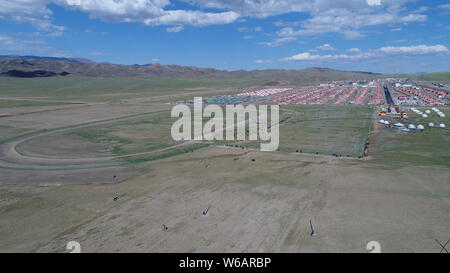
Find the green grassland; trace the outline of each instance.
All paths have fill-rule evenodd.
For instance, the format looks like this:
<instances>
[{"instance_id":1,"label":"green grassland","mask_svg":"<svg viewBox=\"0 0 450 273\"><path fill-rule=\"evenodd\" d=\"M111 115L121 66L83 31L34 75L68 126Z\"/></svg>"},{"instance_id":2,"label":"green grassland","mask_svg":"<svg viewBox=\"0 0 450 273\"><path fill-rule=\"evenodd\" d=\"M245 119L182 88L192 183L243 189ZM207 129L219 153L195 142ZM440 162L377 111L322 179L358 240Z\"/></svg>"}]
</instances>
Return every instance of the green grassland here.
<instances>
[{"instance_id":1,"label":"green grassland","mask_svg":"<svg viewBox=\"0 0 450 273\"><path fill-rule=\"evenodd\" d=\"M435 81L446 82L450 82L450 72L441 72L437 73L430 73L424 74L419 77L419 80L426 81Z\"/></svg>"},{"instance_id":2,"label":"green grassland","mask_svg":"<svg viewBox=\"0 0 450 273\"><path fill-rule=\"evenodd\" d=\"M177 144L171 137L170 132L172 120L168 111L154 113L146 116L124 121L118 121L111 124L101 125L96 125L58 134L58 137L63 138L67 136L78 137L85 141L93 143L104 143L108 144L113 155L120 156L143 152L147 152L168 147ZM33 143L28 143L28 145L33 145ZM45 146L45 143L40 144Z\"/></svg>"},{"instance_id":3,"label":"green grassland","mask_svg":"<svg viewBox=\"0 0 450 273\"><path fill-rule=\"evenodd\" d=\"M442 249L432 240L448 235L449 218L448 214L450 150L449 134L447 130L435 128L406 133L385 128L372 119L375 108L364 106L332 106L328 105L282 106L280 116L280 152L259 152L260 143L251 141L182 143L173 140L170 131L175 118L170 118L170 105L163 103L148 108L133 104L93 104L84 116L84 108L0 118L0 145L23 138L28 139L17 144L15 151L26 156L50 159L94 159L117 156L109 166L122 165L115 169L103 168L79 169L69 166L65 169L27 169L33 162L29 159L16 162L20 169L0 168L0 179L17 185L0 184L0 252L64 252L68 240L81 241L83 252L99 251L156 252L190 251L268 252L365 252L367 240L380 240L384 252L437 252ZM108 101L123 98L169 95L192 98L191 91L241 87L249 84L248 80L176 80L54 77L42 79L0 78L0 97L48 97L41 100L69 101ZM410 112L410 122L416 125L443 122L449 127L450 108L438 107L448 116L442 119L433 113L426 120ZM25 129L25 125L55 116L63 120L38 129ZM361 155L369 138L369 157L363 160L306 155L305 153L357 157ZM312 218L320 236L311 237L309 224ZM203 217L201 213L211 203L209 217ZM57 167L66 167L67 161L62 161ZM223 145L233 146L240 149L226 149ZM128 177L124 171L134 171ZM166 224L170 230L161 230Z\"/></svg>"},{"instance_id":4,"label":"green grassland","mask_svg":"<svg viewBox=\"0 0 450 273\"><path fill-rule=\"evenodd\" d=\"M32 129L20 128L4 125L0 125L0 143L10 138L23 133L30 132L31 130Z\"/></svg>"},{"instance_id":5,"label":"green grassland","mask_svg":"<svg viewBox=\"0 0 450 273\"><path fill-rule=\"evenodd\" d=\"M373 111L371 107L348 106L301 106L299 107L283 107L280 116L280 120L286 119L280 126L280 143L279 150L285 152L291 152L314 153L330 155L335 154L340 156L357 157L362 155L365 143L369 133ZM173 140L171 136L171 127L176 118L171 118L168 110L148 115L144 117L139 117L124 121L119 120L110 124L95 125L55 134L53 140L76 137L86 142L105 144L113 155L122 156L155 151L163 149L164 151L156 154L156 158L171 155L175 155L185 150L190 151L196 146L190 145L172 150L167 148L181 143ZM214 145L230 145L245 148L260 148L259 141L215 141ZM17 147L19 151L25 153L33 147L51 145L39 137L31 141L25 142ZM146 158L154 161L155 155L150 156L130 157L125 159L133 163L140 162ZM210 119L203 118L204 123ZM205 142L200 144L210 145ZM79 145L83 146L81 140Z\"/></svg>"},{"instance_id":6,"label":"green grassland","mask_svg":"<svg viewBox=\"0 0 450 273\"><path fill-rule=\"evenodd\" d=\"M0 99L0 109L18 107L24 107L43 106L50 106L66 104L68 103L60 102L45 101L25 100L8 100Z\"/></svg>"},{"instance_id":7,"label":"green grassland","mask_svg":"<svg viewBox=\"0 0 450 273\"><path fill-rule=\"evenodd\" d=\"M140 163L147 162L164 159L167 158L193 152L202 148L204 148L210 146L210 144L206 143L197 143L193 144L179 147L174 147L174 148L162 151L149 155L143 155L128 157L127 157L123 159L129 163Z\"/></svg>"},{"instance_id":8,"label":"green grassland","mask_svg":"<svg viewBox=\"0 0 450 273\"><path fill-rule=\"evenodd\" d=\"M364 146L370 130L373 110L371 107L361 106L312 106L290 106L281 108L280 120L286 120L281 123L279 128L280 140L279 151L290 152L308 153L354 157L362 156L364 150ZM245 148L260 148L260 141L241 141L231 142L219 141L216 143Z\"/></svg>"},{"instance_id":9,"label":"green grassland","mask_svg":"<svg viewBox=\"0 0 450 273\"><path fill-rule=\"evenodd\" d=\"M124 121L117 121L110 124L94 125L55 134L51 136L52 142L45 141L50 138L47 136L38 137L17 146L17 151L25 155L29 151L36 150L36 147L40 147L40 150L51 151L53 143L68 140L76 146L68 145L61 152L69 156L76 154L85 149L85 153L92 155L91 144L102 144L101 150L97 151L97 156L105 156L105 149L115 156L125 156L156 151L155 154L124 157L121 159L131 163L137 163L156 160L192 151L207 146L203 144L195 144L170 148L170 147L181 143L173 140L171 136L171 128L172 124L175 119L171 119L169 111L164 111Z\"/></svg>"},{"instance_id":10,"label":"green grassland","mask_svg":"<svg viewBox=\"0 0 450 273\"><path fill-rule=\"evenodd\" d=\"M280 126L280 151L332 155L347 157L359 157L363 155L364 147L371 129L373 108L365 106L310 106L290 106L281 108L280 120L286 119ZM111 78L55 77L43 79L29 79L1 78L0 83L0 95L48 97L60 100L64 99L103 100L136 96L155 96L177 94L182 94L191 90L214 88L232 88L249 84L251 80L207 79L177 79ZM169 131L174 121L168 111L124 121L119 120L108 125L95 125L59 134L61 138L65 136L76 137L92 143L108 143L111 154L120 156L168 148L179 143L172 140ZM395 162L401 161L428 164L448 165L448 134L445 130L433 129L407 134L400 132L382 131L380 137L374 136L370 143L370 154L377 159L388 157ZM61 102L41 101L18 101L0 100L0 106L9 107L13 105L22 106L41 106ZM261 143L253 141L237 141L233 142L215 141L215 145L228 145L244 148L259 148ZM1 138L6 138L22 132L3 126ZM41 140L38 145L46 145ZM19 146L20 151L27 149ZM417 122L425 122L418 118ZM33 145L33 142L24 144ZM434 121L430 119L426 122Z\"/></svg>"},{"instance_id":11,"label":"green grassland","mask_svg":"<svg viewBox=\"0 0 450 273\"><path fill-rule=\"evenodd\" d=\"M153 78L149 79L143 78L100 78L78 77L53 77L51 78L34 78L30 79L16 78L0 78L0 96L30 97L45 97L51 99L82 99L85 101L93 101L112 100L121 98L136 97L144 95L153 96L179 94L194 89L223 88L239 87L251 85L251 79L239 79L235 80L223 79L181 79Z\"/></svg>"},{"instance_id":12,"label":"green grassland","mask_svg":"<svg viewBox=\"0 0 450 273\"><path fill-rule=\"evenodd\" d=\"M446 118L441 118L432 111L428 118L424 118L410 111L410 122L399 121L407 125L411 123L417 125L421 124L425 126L425 131L420 131L402 132L398 130L389 130L381 126L379 133L374 135L370 138L370 143L369 154L373 157L373 161L380 162L386 162L402 164L427 165L437 165L450 166L450 135L448 130L439 128L429 128L427 123L432 122L436 125L443 123L449 126L450 117L449 119L450 108L439 108L446 114ZM423 111L430 109L423 107L415 107Z\"/></svg>"},{"instance_id":13,"label":"green grassland","mask_svg":"<svg viewBox=\"0 0 450 273\"><path fill-rule=\"evenodd\" d=\"M155 160L178 155L196 150L210 145L206 143L199 143L178 147L169 148L181 143L173 140L171 136L171 128L172 124L176 119L170 117L170 112L162 112L153 114L143 118L138 118L133 120L117 122L111 125L104 125L81 129L65 134L68 135L77 136L93 143L107 143L111 145L111 154L118 156L126 156L134 154L159 150L163 150L154 154L124 157L123 160L132 163L138 163Z\"/></svg>"}]
</instances>

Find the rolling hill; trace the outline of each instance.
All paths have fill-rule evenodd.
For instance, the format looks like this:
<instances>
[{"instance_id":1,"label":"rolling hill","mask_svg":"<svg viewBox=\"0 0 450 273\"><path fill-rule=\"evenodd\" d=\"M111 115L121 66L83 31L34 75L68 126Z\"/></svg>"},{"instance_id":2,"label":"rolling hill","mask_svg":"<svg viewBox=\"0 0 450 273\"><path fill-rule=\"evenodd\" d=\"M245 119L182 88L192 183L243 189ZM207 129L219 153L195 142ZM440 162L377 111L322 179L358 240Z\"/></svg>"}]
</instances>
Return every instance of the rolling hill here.
<instances>
[{"instance_id":1,"label":"rolling hill","mask_svg":"<svg viewBox=\"0 0 450 273\"><path fill-rule=\"evenodd\" d=\"M439 72L437 73L430 73L422 74L419 78L419 80L426 81L437 81L450 83L450 72Z\"/></svg>"},{"instance_id":2,"label":"rolling hill","mask_svg":"<svg viewBox=\"0 0 450 273\"><path fill-rule=\"evenodd\" d=\"M372 78L381 74L367 72L363 72L343 71L325 68L311 68L300 70L282 70L278 69L268 70L254 70L250 71L242 70L233 71L219 70L211 68L201 68L189 66L153 64L139 65L123 65L107 63L100 63L78 58L66 58L4 55L0 57L0 72L3 76L30 77L69 75L72 77L80 76L95 77L133 77L152 78L156 77L161 78L200 78L223 79L247 79L265 83L268 86L288 83L292 84L301 83L314 83L324 81Z\"/></svg>"}]
</instances>

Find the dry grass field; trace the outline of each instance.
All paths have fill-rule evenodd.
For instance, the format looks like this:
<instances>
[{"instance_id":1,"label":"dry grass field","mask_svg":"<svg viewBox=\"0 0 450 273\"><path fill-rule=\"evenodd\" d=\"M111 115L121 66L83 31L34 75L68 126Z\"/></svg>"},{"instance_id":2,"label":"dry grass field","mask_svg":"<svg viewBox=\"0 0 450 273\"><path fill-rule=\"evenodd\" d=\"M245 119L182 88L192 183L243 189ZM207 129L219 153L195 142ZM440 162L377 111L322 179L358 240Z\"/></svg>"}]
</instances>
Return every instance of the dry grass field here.
<instances>
[{"instance_id":1,"label":"dry grass field","mask_svg":"<svg viewBox=\"0 0 450 273\"><path fill-rule=\"evenodd\" d=\"M449 133L439 129L407 134L382 128L373 117L374 109L367 107L343 106L311 106L282 108L281 117L291 117L280 125L280 152L259 152L257 143L245 142L228 143L216 142L174 142L170 135L172 101L195 95L207 96L221 92L239 92L238 88L210 83L188 92L181 83L156 88L147 82L134 84L138 91L131 89L120 92L110 86L98 87L100 81L95 81L93 97L83 93L88 83L69 83L72 89L63 88L56 82L49 83L46 89L29 81L16 90L10 90L8 81L0 84L0 98L26 100L26 104L0 108L0 252L65 252L66 243L73 240L79 241L83 252L365 252L368 241L379 241L383 252L438 252L442 249L434 240L446 241L450 235L450 182ZM71 94L60 94L56 105L38 104L39 100L46 100L58 90L65 90ZM367 140L370 144L368 157L359 160ZM311 237L310 220L318 235ZM450 109L443 108L448 125Z\"/></svg>"}]
</instances>

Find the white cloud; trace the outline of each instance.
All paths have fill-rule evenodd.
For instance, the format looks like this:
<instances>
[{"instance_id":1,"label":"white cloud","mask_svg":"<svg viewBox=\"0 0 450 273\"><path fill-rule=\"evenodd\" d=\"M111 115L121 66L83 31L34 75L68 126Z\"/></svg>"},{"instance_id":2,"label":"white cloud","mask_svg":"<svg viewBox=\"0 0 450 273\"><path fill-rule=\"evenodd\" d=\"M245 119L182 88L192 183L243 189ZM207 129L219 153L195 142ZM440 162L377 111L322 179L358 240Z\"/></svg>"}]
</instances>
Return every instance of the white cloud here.
<instances>
[{"instance_id":1,"label":"white cloud","mask_svg":"<svg viewBox=\"0 0 450 273\"><path fill-rule=\"evenodd\" d=\"M151 18L146 18L141 21L146 25L154 26L159 25L183 25L202 26L218 24L226 24L231 23L235 21L239 18L239 14L231 11L227 12L213 13L205 13L200 11L184 10L168 10L163 12L158 16ZM133 21L137 19L129 19Z\"/></svg>"},{"instance_id":2,"label":"white cloud","mask_svg":"<svg viewBox=\"0 0 450 273\"><path fill-rule=\"evenodd\" d=\"M443 9L450 9L450 3L448 4L439 5L438 8Z\"/></svg>"},{"instance_id":3,"label":"white cloud","mask_svg":"<svg viewBox=\"0 0 450 273\"><path fill-rule=\"evenodd\" d=\"M314 49L310 51L335 51L336 49L329 44L324 44L322 45L318 46Z\"/></svg>"},{"instance_id":4,"label":"white cloud","mask_svg":"<svg viewBox=\"0 0 450 273\"><path fill-rule=\"evenodd\" d=\"M252 39L253 39L256 37L252 35L245 35L247 36L242 37L247 40Z\"/></svg>"},{"instance_id":5,"label":"white cloud","mask_svg":"<svg viewBox=\"0 0 450 273\"><path fill-rule=\"evenodd\" d=\"M412 12L413 13L420 13L425 12L429 10L429 8L425 6L423 6L418 9Z\"/></svg>"},{"instance_id":6,"label":"white cloud","mask_svg":"<svg viewBox=\"0 0 450 273\"><path fill-rule=\"evenodd\" d=\"M216 24L226 24L236 21L240 15L234 11L212 12L205 12L198 10L182 10L164 9L173 3L169 0L95 0L97 1L90 0L0 0L0 19L6 19L23 23L23 22L30 23L39 29L45 31L63 31L64 27L51 24L52 12L47 6L50 4L55 4L63 7L88 13L93 18L97 18L104 21L117 22L138 22L148 25L183 25L202 26Z\"/></svg>"},{"instance_id":7,"label":"white cloud","mask_svg":"<svg viewBox=\"0 0 450 273\"><path fill-rule=\"evenodd\" d=\"M256 60L255 63L258 64L263 64L272 63L272 60Z\"/></svg>"},{"instance_id":8,"label":"white cloud","mask_svg":"<svg viewBox=\"0 0 450 273\"><path fill-rule=\"evenodd\" d=\"M396 40L392 40L389 42L394 43L405 43L409 40L403 39L398 39Z\"/></svg>"},{"instance_id":9,"label":"white cloud","mask_svg":"<svg viewBox=\"0 0 450 273\"><path fill-rule=\"evenodd\" d=\"M266 46L273 47L277 47L282 45L282 44L296 40L296 38L294 37L280 37L282 38L277 38L271 41L267 42L260 42L259 44Z\"/></svg>"},{"instance_id":10,"label":"white cloud","mask_svg":"<svg viewBox=\"0 0 450 273\"><path fill-rule=\"evenodd\" d=\"M238 27L237 30L239 32L247 32L251 31L251 28L245 27Z\"/></svg>"},{"instance_id":11,"label":"white cloud","mask_svg":"<svg viewBox=\"0 0 450 273\"><path fill-rule=\"evenodd\" d=\"M189 25L194 26L201 26L232 23L247 17L258 18L264 18L275 15L299 12L310 15L309 19L297 22L298 29L290 29L290 34L285 30L280 31L280 37L311 35L334 32L339 33L350 39L358 39L364 37L363 27L385 24L399 24L424 21L428 18L423 14L418 13L424 9L408 14L403 14L405 3L412 2L416 0L398 0L382 1L382 6L370 6L366 0L319 0L315 1L305 0L232 0L228 1L218 0L179 0L190 5L189 9L177 9L173 0L17 0L0 0L0 18L21 22L31 23L41 30L60 34L65 28L52 23L52 11L47 7L50 3L69 9L85 12L91 17L111 22L135 22L150 26L167 25L176 27ZM262 27L253 27L252 31L261 31ZM208 12L204 10L215 10Z\"/></svg>"},{"instance_id":12,"label":"white cloud","mask_svg":"<svg viewBox=\"0 0 450 273\"><path fill-rule=\"evenodd\" d=\"M406 3L416 1L414 0L397 0L381 1L382 3L381 7L377 6L372 6L365 0L290 0L230 0L226 1L222 0L182 0L185 2L192 3L202 7L219 9L232 10L244 16L263 18L270 16L288 13L299 12L316 15L328 10L337 9L344 9L349 11L354 10L369 10L378 11L386 9L398 8Z\"/></svg>"},{"instance_id":13,"label":"white cloud","mask_svg":"<svg viewBox=\"0 0 450 273\"><path fill-rule=\"evenodd\" d=\"M261 26L258 26L254 27L239 27L236 29L240 32L250 32L254 31L258 32L262 31L262 27Z\"/></svg>"},{"instance_id":14,"label":"white cloud","mask_svg":"<svg viewBox=\"0 0 450 273\"><path fill-rule=\"evenodd\" d=\"M383 47L379 49L379 51L390 55L394 54L395 55L403 54L410 55L424 55L431 54L448 53L449 51L447 47L443 45L435 45L431 46L423 45L418 45L416 46L391 47L393 46L386 47Z\"/></svg>"},{"instance_id":15,"label":"white cloud","mask_svg":"<svg viewBox=\"0 0 450 273\"><path fill-rule=\"evenodd\" d=\"M184 28L183 26L174 26L176 27L172 27L166 28L166 31L169 32L174 33L179 32L185 29Z\"/></svg>"},{"instance_id":16,"label":"white cloud","mask_svg":"<svg viewBox=\"0 0 450 273\"><path fill-rule=\"evenodd\" d=\"M380 6L381 4L381 0L367 0L368 5L371 6Z\"/></svg>"},{"instance_id":17,"label":"white cloud","mask_svg":"<svg viewBox=\"0 0 450 273\"><path fill-rule=\"evenodd\" d=\"M363 55L348 55L344 54L332 55L315 55L308 52L304 52L304 53L297 54L290 57L283 58L280 60L285 61L301 61L322 60L330 60L349 59L361 59Z\"/></svg>"},{"instance_id":18,"label":"white cloud","mask_svg":"<svg viewBox=\"0 0 450 273\"><path fill-rule=\"evenodd\" d=\"M68 53L56 49L48 45L45 41L39 40L31 40L19 39L6 35L0 35L0 51L4 51L8 54L29 55L43 55L53 57L71 57Z\"/></svg>"},{"instance_id":19,"label":"white cloud","mask_svg":"<svg viewBox=\"0 0 450 273\"><path fill-rule=\"evenodd\" d=\"M398 6L392 5L393 6L354 9L344 8L344 6L337 8L332 8L311 13L312 17L306 20L284 23L284 27L277 34L281 37L285 37L308 36L329 33L339 33L348 39L359 39L365 37L365 28L373 26L389 24L405 24L415 22L422 22L427 20L427 16L419 13L401 14L402 9ZM282 23L278 22L278 25L283 25Z\"/></svg>"},{"instance_id":20,"label":"white cloud","mask_svg":"<svg viewBox=\"0 0 450 273\"><path fill-rule=\"evenodd\" d=\"M14 35L18 36L22 36L39 37L57 37L62 36L64 32L63 31L45 32L36 31L34 32L18 32L14 33Z\"/></svg>"},{"instance_id":21,"label":"white cloud","mask_svg":"<svg viewBox=\"0 0 450 273\"><path fill-rule=\"evenodd\" d=\"M357 53L361 52L362 51L358 48L351 48L347 50L348 52Z\"/></svg>"},{"instance_id":22,"label":"white cloud","mask_svg":"<svg viewBox=\"0 0 450 273\"><path fill-rule=\"evenodd\" d=\"M5 19L20 23L29 23L33 25L40 30L45 31L51 32L56 31L64 31L65 27L52 24L51 21L52 11L45 6L49 3L49 1L41 0L0 0L0 19Z\"/></svg>"},{"instance_id":23,"label":"white cloud","mask_svg":"<svg viewBox=\"0 0 450 273\"><path fill-rule=\"evenodd\" d=\"M279 31L278 30L277 35L283 37L289 37L297 36L301 35L297 32L291 27L285 27Z\"/></svg>"},{"instance_id":24,"label":"white cloud","mask_svg":"<svg viewBox=\"0 0 450 273\"><path fill-rule=\"evenodd\" d=\"M361 52L355 55L339 54L331 55L321 55L313 54L306 52L294 55L290 57L282 58L281 61L305 61L328 60L358 60L376 58L384 57L389 56L396 56L403 55L407 56L416 55L431 55L446 54L450 53L449 49L443 45L419 45L415 46L393 47L392 46L379 48L380 49L365 52Z\"/></svg>"}]
</instances>

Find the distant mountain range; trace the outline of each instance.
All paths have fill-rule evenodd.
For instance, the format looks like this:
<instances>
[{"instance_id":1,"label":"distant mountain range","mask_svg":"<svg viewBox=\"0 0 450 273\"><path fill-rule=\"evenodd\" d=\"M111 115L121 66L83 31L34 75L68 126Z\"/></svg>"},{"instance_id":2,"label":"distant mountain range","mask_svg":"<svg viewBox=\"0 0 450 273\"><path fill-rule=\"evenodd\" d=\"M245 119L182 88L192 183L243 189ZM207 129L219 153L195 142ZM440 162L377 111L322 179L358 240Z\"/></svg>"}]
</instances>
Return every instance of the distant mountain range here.
<instances>
[{"instance_id":1,"label":"distant mountain range","mask_svg":"<svg viewBox=\"0 0 450 273\"><path fill-rule=\"evenodd\" d=\"M343 71L325 68L311 68L300 70L282 70L278 69L266 70L255 70L249 71L243 70L231 71L219 70L211 68L201 68L189 66L151 64L143 65L122 65L107 63L100 63L91 61L86 59L76 58L44 57L32 56L0 55L0 74L4 76L15 77L25 77L70 76L107 77L157 77L200 78L204 77L221 79L246 78L265 81L267 85L277 85L281 82L300 83L309 83L325 81L338 80L364 79L373 78L382 74L367 72Z\"/></svg>"},{"instance_id":2,"label":"distant mountain range","mask_svg":"<svg viewBox=\"0 0 450 273\"><path fill-rule=\"evenodd\" d=\"M65 61L72 62L77 62L75 63L84 62L94 62L90 60L83 58L76 58L56 57L47 57L28 55L23 56L15 55L0 55L0 58L15 58L26 59L45 60Z\"/></svg>"}]
</instances>

